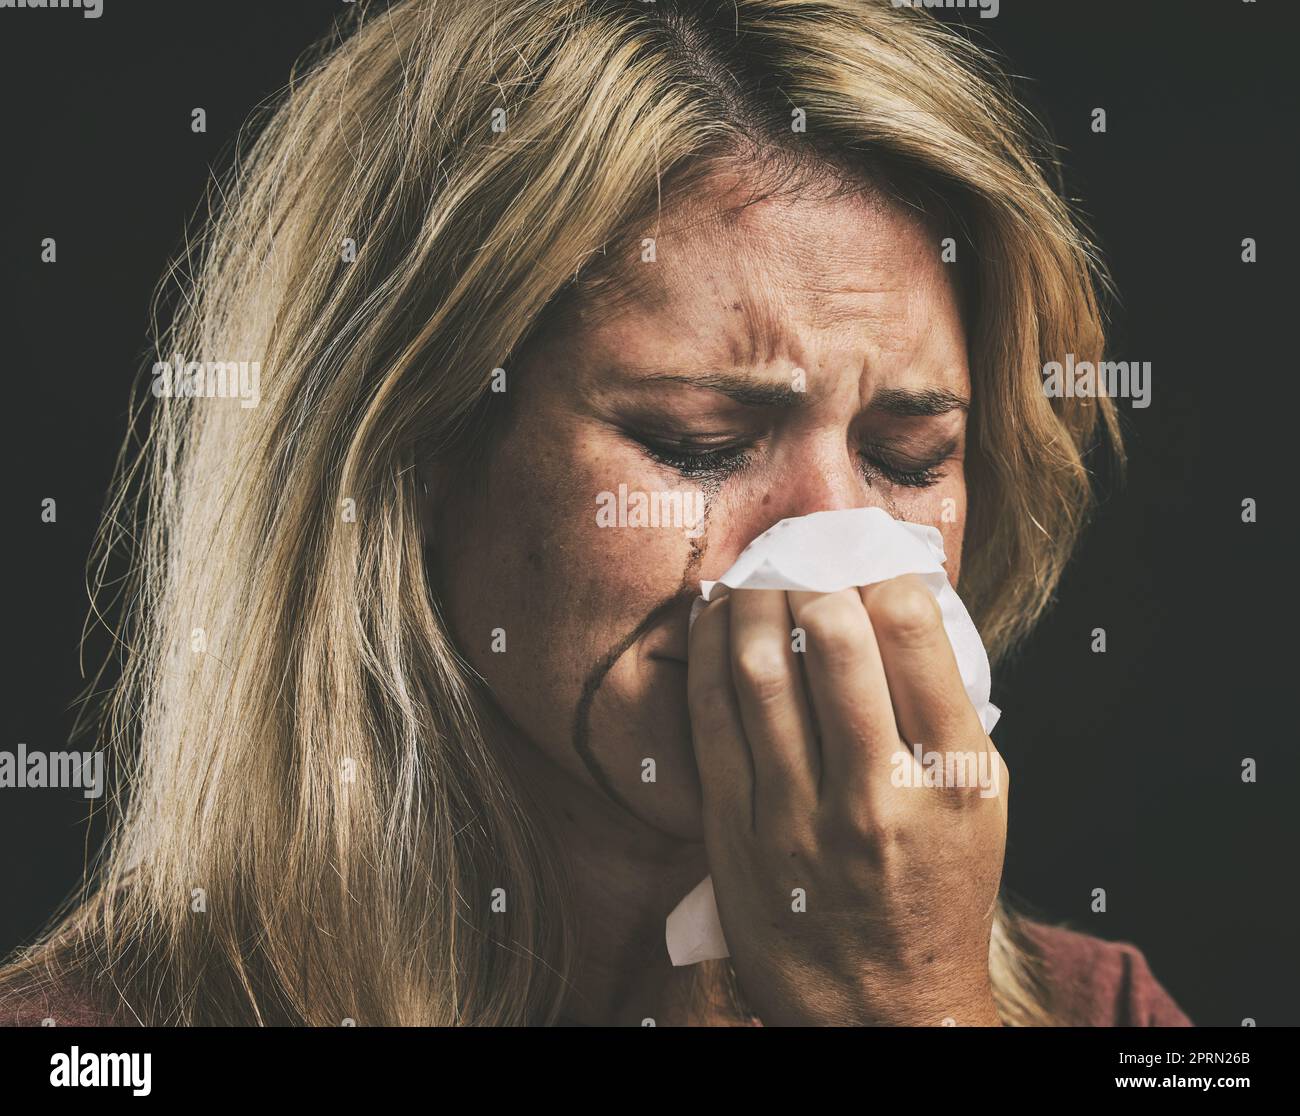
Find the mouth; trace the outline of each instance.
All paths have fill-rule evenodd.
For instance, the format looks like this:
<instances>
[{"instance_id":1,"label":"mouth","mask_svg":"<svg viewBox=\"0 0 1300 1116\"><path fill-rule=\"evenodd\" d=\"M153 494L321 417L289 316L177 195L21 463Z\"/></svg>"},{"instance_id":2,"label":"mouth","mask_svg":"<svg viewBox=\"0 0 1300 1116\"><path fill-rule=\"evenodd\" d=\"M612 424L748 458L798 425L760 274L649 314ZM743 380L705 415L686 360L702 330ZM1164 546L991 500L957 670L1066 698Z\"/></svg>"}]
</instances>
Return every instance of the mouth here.
<instances>
[{"instance_id":1,"label":"mouth","mask_svg":"<svg viewBox=\"0 0 1300 1116\"><path fill-rule=\"evenodd\" d=\"M652 653L647 657L655 661L686 667L687 663L686 659L666 654Z\"/></svg>"},{"instance_id":2,"label":"mouth","mask_svg":"<svg viewBox=\"0 0 1300 1116\"><path fill-rule=\"evenodd\" d=\"M686 592L681 592L662 605L653 632L647 631L641 653L644 658L683 667L687 666L687 652L689 637L689 610L698 593L697 588Z\"/></svg>"}]
</instances>

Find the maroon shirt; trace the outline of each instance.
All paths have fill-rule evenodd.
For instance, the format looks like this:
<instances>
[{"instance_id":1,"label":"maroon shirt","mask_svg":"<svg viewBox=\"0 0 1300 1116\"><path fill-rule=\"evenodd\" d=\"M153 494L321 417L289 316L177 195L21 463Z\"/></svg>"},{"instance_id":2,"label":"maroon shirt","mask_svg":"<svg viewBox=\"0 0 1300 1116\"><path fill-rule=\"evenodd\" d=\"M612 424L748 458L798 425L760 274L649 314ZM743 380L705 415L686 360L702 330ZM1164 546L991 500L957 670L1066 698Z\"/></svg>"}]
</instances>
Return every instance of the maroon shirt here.
<instances>
[{"instance_id":1,"label":"maroon shirt","mask_svg":"<svg viewBox=\"0 0 1300 1116\"><path fill-rule=\"evenodd\" d=\"M1156 980L1141 952L1132 944L1111 942L1062 928L1025 921L1024 928L1042 953L1047 983L1053 995L1053 1011L1063 1024L1099 1027L1193 1026L1191 1021ZM88 1026L131 1023L131 1019L109 1019L83 998L64 990L52 989L48 991L35 990L16 1004L7 1002L0 1011L0 1025L39 1026L47 1017L60 1026Z\"/></svg>"},{"instance_id":2,"label":"maroon shirt","mask_svg":"<svg viewBox=\"0 0 1300 1116\"><path fill-rule=\"evenodd\" d=\"M1133 944L1111 942L1063 928L1025 921L1022 925L1043 954L1046 979L1054 999L1053 1008L1064 1024L1102 1027L1195 1026L1156 979L1141 951Z\"/></svg>"}]
</instances>

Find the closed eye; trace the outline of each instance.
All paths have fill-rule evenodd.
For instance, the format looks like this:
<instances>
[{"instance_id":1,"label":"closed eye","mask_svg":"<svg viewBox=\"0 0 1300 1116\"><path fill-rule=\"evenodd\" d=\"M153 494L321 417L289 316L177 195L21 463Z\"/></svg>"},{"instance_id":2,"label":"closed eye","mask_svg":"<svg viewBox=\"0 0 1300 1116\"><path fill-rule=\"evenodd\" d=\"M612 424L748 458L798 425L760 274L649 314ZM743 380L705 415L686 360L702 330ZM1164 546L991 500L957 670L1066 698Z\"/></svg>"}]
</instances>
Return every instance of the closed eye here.
<instances>
[{"instance_id":1,"label":"closed eye","mask_svg":"<svg viewBox=\"0 0 1300 1116\"><path fill-rule=\"evenodd\" d=\"M685 478L720 478L730 476L740 471L748 462L752 446L748 443L733 443L704 445L685 441L677 442L650 438L644 435L629 434L647 456L657 463L672 469Z\"/></svg>"}]
</instances>

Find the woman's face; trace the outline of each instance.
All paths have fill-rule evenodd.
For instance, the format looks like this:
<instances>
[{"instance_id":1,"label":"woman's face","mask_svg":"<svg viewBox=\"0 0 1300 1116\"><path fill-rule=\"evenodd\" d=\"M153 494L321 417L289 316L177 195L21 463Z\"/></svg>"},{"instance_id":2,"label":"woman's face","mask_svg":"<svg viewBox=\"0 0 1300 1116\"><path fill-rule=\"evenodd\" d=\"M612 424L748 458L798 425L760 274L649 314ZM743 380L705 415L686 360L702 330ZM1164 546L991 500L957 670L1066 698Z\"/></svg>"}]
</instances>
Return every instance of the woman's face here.
<instances>
[{"instance_id":1,"label":"woman's face","mask_svg":"<svg viewBox=\"0 0 1300 1116\"><path fill-rule=\"evenodd\" d=\"M442 597L457 642L522 738L565 772L663 833L698 842L701 805L685 698L688 618L701 579L717 579L753 538L783 518L867 505L942 531L951 582L958 579L966 505L963 459L970 380L958 301L937 233L900 208L865 195L830 198L774 198L725 214L745 197L735 181L716 180L686 205L664 212L652 261L636 263L620 304L577 310L570 325L530 351L526 365L507 368L513 418L477 491L442 492L433 525ZM657 525L641 525L634 510L669 496Z\"/></svg>"}]
</instances>

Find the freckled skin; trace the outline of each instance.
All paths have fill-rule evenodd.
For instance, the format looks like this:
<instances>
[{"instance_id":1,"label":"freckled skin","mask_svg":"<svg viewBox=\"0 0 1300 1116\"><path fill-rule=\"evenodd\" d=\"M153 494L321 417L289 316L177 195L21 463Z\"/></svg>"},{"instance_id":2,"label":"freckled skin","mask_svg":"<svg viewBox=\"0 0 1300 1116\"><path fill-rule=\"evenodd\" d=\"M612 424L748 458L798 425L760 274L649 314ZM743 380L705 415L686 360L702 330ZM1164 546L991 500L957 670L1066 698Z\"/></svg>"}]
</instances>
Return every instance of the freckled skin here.
<instances>
[{"instance_id":1,"label":"freckled skin","mask_svg":"<svg viewBox=\"0 0 1300 1116\"><path fill-rule=\"evenodd\" d=\"M689 605L701 578L715 578L730 565L749 540L780 519L838 507L881 506L898 517L941 529L953 582L958 576L966 498L960 459L947 464L940 484L921 490L867 484L852 459L851 430L878 387L941 387L969 397L966 351L956 299L932 232L890 206L855 197L821 201L775 199L747 207L730 219L675 232L669 220L657 239L654 297L551 342L512 377L518 418L493 462L484 499L450 502L439 537L459 544L442 558L451 619L460 644L512 719L553 762L583 781L592 777L574 750L574 718L584 687L605 656L669 598L679 598L608 671L590 709L589 747L618 795L638 816L673 835L698 838L699 804L681 666L648 657L652 651L684 659ZM599 528L595 496L604 490L687 491L701 486L654 461L586 402L619 374L620 361L683 368L736 368L760 380L788 380L793 368L805 369L811 408L771 420L770 448L755 467L727 481L712 503L703 555L692 556L692 540L673 528ZM674 391L674 415L697 415L704 431L726 425L713 391ZM657 791L646 793L640 762L656 759ZM490 653L490 632L498 626L507 630L508 653ZM699 204L737 204L721 183L716 196ZM952 428L959 415L909 421ZM954 500L948 523L940 518L944 498ZM761 322L778 332L760 346Z\"/></svg>"},{"instance_id":2,"label":"freckled skin","mask_svg":"<svg viewBox=\"0 0 1300 1116\"><path fill-rule=\"evenodd\" d=\"M950 580L957 582L966 509L963 412L909 419L872 412L871 401L880 389L940 389L970 398L967 352L957 296L938 251L940 235L901 209L863 194L833 199L775 197L710 221L709 216L744 199L735 180L719 177L683 206L663 212L656 257L641 298L598 315L579 311L573 326L537 347L509 371L514 419L489 463L485 487L474 492L440 491L434 518L439 587L456 641L516 730L508 745L555 804L592 889L586 899L607 921L611 942L662 943L662 916L703 874L700 788L690 736L685 667L689 610L700 580L719 577L751 539L782 518L853 506L880 506L899 518L936 526L943 534ZM645 492L706 490L708 527L698 541L672 527L598 527L597 495L620 486ZM652 457L627 431L647 423L681 437L740 438L753 442L746 467L722 479L687 478ZM806 400L799 408L747 408L711 389L658 383L646 388L642 368L726 372L789 387L796 368L806 374ZM864 475L857 447L862 439L903 438L920 448L947 439L956 445L930 488L909 487ZM506 654L489 649L495 627L507 632ZM641 780L646 758L656 761L656 782Z\"/></svg>"}]
</instances>

